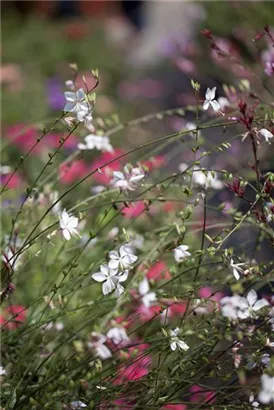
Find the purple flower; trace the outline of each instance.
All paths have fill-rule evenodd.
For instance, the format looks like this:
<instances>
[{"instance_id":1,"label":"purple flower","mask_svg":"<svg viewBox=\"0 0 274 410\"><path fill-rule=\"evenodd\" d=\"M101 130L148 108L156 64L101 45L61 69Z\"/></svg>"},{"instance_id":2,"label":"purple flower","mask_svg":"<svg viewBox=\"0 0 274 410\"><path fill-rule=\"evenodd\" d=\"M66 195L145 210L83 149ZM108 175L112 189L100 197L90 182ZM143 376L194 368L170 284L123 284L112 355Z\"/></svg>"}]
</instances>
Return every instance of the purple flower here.
<instances>
[{"instance_id":1,"label":"purple flower","mask_svg":"<svg viewBox=\"0 0 274 410\"><path fill-rule=\"evenodd\" d=\"M64 95L63 88L61 83L57 77L52 77L47 80L46 89L47 87L47 100L50 107L54 110L62 110L65 104L65 100Z\"/></svg>"}]
</instances>

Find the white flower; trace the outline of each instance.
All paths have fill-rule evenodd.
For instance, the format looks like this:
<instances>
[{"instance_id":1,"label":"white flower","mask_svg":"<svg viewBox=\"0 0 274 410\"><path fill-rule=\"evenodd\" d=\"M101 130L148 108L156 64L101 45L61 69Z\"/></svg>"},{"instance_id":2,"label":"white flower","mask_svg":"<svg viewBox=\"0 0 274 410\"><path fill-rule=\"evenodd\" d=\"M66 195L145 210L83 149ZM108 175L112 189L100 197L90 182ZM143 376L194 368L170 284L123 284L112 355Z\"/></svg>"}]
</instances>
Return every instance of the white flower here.
<instances>
[{"instance_id":1,"label":"white flower","mask_svg":"<svg viewBox=\"0 0 274 410\"><path fill-rule=\"evenodd\" d=\"M259 394L258 399L261 403L266 404L273 402L274 402L274 377L272 377L266 374L263 374L261 377L261 384L262 384L260 393Z\"/></svg>"},{"instance_id":2,"label":"white flower","mask_svg":"<svg viewBox=\"0 0 274 410\"><path fill-rule=\"evenodd\" d=\"M50 204L52 204L56 202L59 197L59 193L56 191L51 191L50 193L49 191L48 197ZM51 210L56 215L60 213L61 209L61 205L60 201L56 203Z\"/></svg>"},{"instance_id":3,"label":"white flower","mask_svg":"<svg viewBox=\"0 0 274 410\"><path fill-rule=\"evenodd\" d=\"M6 165L4 166L0 165L0 173L1 175L5 175L11 172L11 167Z\"/></svg>"},{"instance_id":4,"label":"white flower","mask_svg":"<svg viewBox=\"0 0 274 410\"><path fill-rule=\"evenodd\" d=\"M97 150L105 152L112 152L113 148L107 136L103 136L91 134L90 134L84 137L84 139L85 143L79 143L78 145L78 149L83 150L91 150L96 148Z\"/></svg>"},{"instance_id":5,"label":"white flower","mask_svg":"<svg viewBox=\"0 0 274 410\"><path fill-rule=\"evenodd\" d=\"M225 97L219 97L218 100L217 100L220 106L221 111L222 110L225 110L225 108L230 106L230 104L229 100Z\"/></svg>"},{"instance_id":6,"label":"white flower","mask_svg":"<svg viewBox=\"0 0 274 410\"><path fill-rule=\"evenodd\" d=\"M249 317L256 317L256 312L264 307L269 305L268 301L266 299L262 299L258 300L258 298L257 294L255 290L252 289L248 292L246 300L244 297L244 300L241 304L238 314L239 319L245 319Z\"/></svg>"},{"instance_id":7,"label":"white flower","mask_svg":"<svg viewBox=\"0 0 274 410\"><path fill-rule=\"evenodd\" d=\"M119 265L122 270L126 269L131 268L133 264L137 261L138 257L137 256L133 254L133 250L132 249L128 244L125 244L120 247L119 251L111 251L109 254L110 259L108 265L110 269L119 269Z\"/></svg>"},{"instance_id":8,"label":"white flower","mask_svg":"<svg viewBox=\"0 0 274 410\"><path fill-rule=\"evenodd\" d=\"M59 217L60 223L60 227L62 230L63 235L66 240L70 240L72 235L73 236L79 236L77 228L78 224L78 218L69 215L66 211L67 210L63 210L62 214Z\"/></svg>"},{"instance_id":9,"label":"white flower","mask_svg":"<svg viewBox=\"0 0 274 410\"><path fill-rule=\"evenodd\" d=\"M270 304L264 299L257 300L257 293L253 289L248 292L247 298L242 297L238 295L235 295L231 297L225 297L220 301L222 314L232 320L245 319L249 317L256 318L256 312L262 308Z\"/></svg>"},{"instance_id":10,"label":"white flower","mask_svg":"<svg viewBox=\"0 0 274 410\"><path fill-rule=\"evenodd\" d=\"M273 134L269 131L266 129L264 128L260 130L259 133L261 136L265 138L266 142L270 143L270 141L268 140L273 138Z\"/></svg>"},{"instance_id":11,"label":"white flower","mask_svg":"<svg viewBox=\"0 0 274 410\"><path fill-rule=\"evenodd\" d=\"M49 322L41 326L40 329L44 331L48 331L55 330L60 331L64 329L64 327L63 323L59 322L55 323L51 321L52 322Z\"/></svg>"},{"instance_id":12,"label":"white flower","mask_svg":"<svg viewBox=\"0 0 274 410\"><path fill-rule=\"evenodd\" d=\"M0 366L0 376L2 376L6 374L6 371L4 367L2 366Z\"/></svg>"},{"instance_id":13,"label":"white flower","mask_svg":"<svg viewBox=\"0 0 274 410\"><path fill-rule=\"evenodd\" d=\"M139 287L139 292L142 297L141 300L145 307L149 308L151 305L151 303L157 300L156 294L157 293L148 291L150 290L148 281L146 278L142 281L140 282Z\"/></svg>"},{"instance_id":14,"label":"white flower","mask_svg":"<svg viewBox=\"0 0 274 410\"><path fill-rule=\"evenodd\" d=\"M76 117L79 122L83 122L84 124L89 130L94 131L94 128L92 124L92 107L88 102L84 91L82 88L75 92L69 91L65 92L65 98L67 102L63 110L67 112L72 112Z\"/></svg>"},{"instance_id":15,"label":"white flower","mask_svg":"<svg viewBox=\"0 0 274 410\"><path fill-rule=\"evenodd\" d=\"M189 247L185 245L181 245L174 249L174 257L176 261L177 262L179 263L188 257L191 256L191 253L187 251Z\"/></svg>"},{"instance_id":16,"label":"white flower","mask_svg":"<svg viewBox=\"0 0 274 410\"><path fill-rule=\"evenodd\" d=\"M240 267L246 265L243 263L234 263L233 259L231 257L230 264L231 265L229 265L232 270L234 276L236 280L239 280L240 278L240 274L242 274L244 273L244 269Z\"/></svg>"},{"instance_id":17,"label":"white flower","mask_svg":"<svg viewBox=\"0 0 274 410\"><path fill-rule=\"evenodd\" d=\"M266 219L269 224L273 219L274 221L274 204L270 202L266 202L263 207L266 215Z\"/></svg>"},{"instance_id":18,"label":"white flower","mask_svg":"<svg viewBox=\"0 0 274 410\"><path fill-rule=\"evenodd\" d=\"M73 81L71 80L67 80L65 83L66 87L72 91L76 90L75 89L75 85Z\"/></svg>"},{"instance_id":19,"label":"white flower","mask_svg":"<svg viewBox=\"0 0 274 410\"><path fill-rule=\"evenodd\" d=\"M106 335L107 337L108 338L112 340L115 345L117 345L124 341L128 341L129 339L125 329L121 327L114 327L110 329L109 329Z\"/></svg>"},{"instance_id":20,"label":"white flower","mask_svg":"<svg viewBox=\"0 0 274 410\"><path fill-rule=\"evenodd\" d=\"M220 110L220 105L215 99L216 86L215 88L209 89L208 87L205 96L205 100L203 105L203 109L206 110L211 106L214 111L217 112Z\"/></svg>"},{"instance_id":21,"label":"white flower","mask_svg":"<svg viewBox=\"0 0 274 410\"><path fill-rule=\"evenodd\" d=\"M130 166L126 165L124 168L124 172L118 171L114 171L113 174L113 178L111 182L111 183L115 188L119 188L124 191L134 191L138 186L140 182L145 176L145 175L142 169L138 167L132 168Z\"/></svg>"},{"instance_id":22,"label":"white flower","mask_svg":"<svg viewBox=\"0 0 274 410\"><path fill-rule=\"evenodd\" d=\"M169 330L170 340L170 347L172 351L174 351L178 348L177 347L182 350L187 351L189 348L189 346L184 342L178 338L179 330L180 332L179 328L177 328L173 330Z\"/></svg>"},{"instance_id":23,"label":"white flower","mask_svg":"<svg viewBox=\"0 0 274 410\"><path fill-rule=\"evenodd\" d=\"M226 317L231 320L237 320L238 318L238 307L240 300L241 297L237 295L233 296L227 296L221 299L221 302L220 300L222 314L225 318Z\"/></svg>"},{"instance_id":24,"label":"white flower","mask_svg":"<svg viewBox=\"0 0 274 410\"><path fill-rule=\"evenodd\" d=\"M117 236L119 232L119 228L117 227L113 227L109 232L107 236L109 239L113 239Z\"/></svg>"},{"instance_id":25,"label":"white flower","mask_svg":"<svg viewBox=\"0 0 274 410\"><path fill-rule=\"evenodd\" d=\"M97 356L104 360L109 358L112 357L112 353L104 343L106 342L106 336L100 333L94 332L92 332L91 335L92 341L90 342L88 342L88 346L91 348L95 351Z\"/></svg>"},{"instance_id":26,"label":"white flower","mask_svg":"<svg viewBox=\"0 0 274 410\"><path fill-rule=\"evenodd\" d=\"M245 305L245 298L242 297L238 295L233 295L235 296L229 297L229 296L222 298L220 302L221 306L222 315L225 317L229 318L231 320L237 320L238 318L238 312L239 308L241 305Z\"/></svg>"},{"instance_id":27,"label":"white flower","mask_svg":"<svg viewBox=\"0 0 274 410\"><path fill-rule=\"evenodd\" d=\"M95 186L91 188L91 192L95 194L99 194L103 192L104 190L105 192L106 187L102 185L98 185L96 186Z\"/></svg>"},{"instance_id":28,"label":"white flower","mask_svg":"<svg viewBox=\"0 0 274 410\"><path fill-rule=\"evenodd\" d=\"M183 163L179 164L179 168L178 166L179 171L183 173L188 167L189 166L185 163Z\"/></svg>"},{"instance_id":29,"label":"white flower","mask_svg":"<svg viewBox=\"0 0 274 410\"><path fill-rule=\"evenodd\" d=\"M255 408L258 408L260 406L259 402L256 401L254 396L251 392L251 394L249 398L249 402L251 405L252 406Z\"/></svg>"},{"instance_id":30,"label":"white flower","mask_svg":"<svg viewBox=\"0 0 274 410\"><path fill-rule=\"evenodd\" d=\"M201 168L194 167L192 177L194 183L198 185L202 186L206 189L211 188L216 189L220 189L223 187L223 183L218 179L216 175L214 176L213 177L211 173L204 174L206 173L199 169Z\"/></svg>"},{"instance_id":31,"label":"white flower","mask_svg":"<svg viewBox=\"0 0 274 410\"><path fill-rule=\"evenodd\" d=\"M95 281L100 282L104 282L102 286L102 291L104 295L106 295L110 293L114 290L115 290L115 294L118 298L123 292L125 288L119 283L126 281L126 280L128 276L128 270L125 270L122 274L118 274L118 270L116 269L111 269L109 266L105 265L101 265L100 268L100 272L99 272L92 274L92 277Z\"/></svg>"},{"instance_id":32,"label":"white flower","mask_svg":"<svg viewBox=\"0 0 274 410\"><path fill-rule=\"evenodd\" d=\"M140 234L129 232L128 233L130 240L128 243L130 247L132 247L134 249L141 249L143 247L144 241L144 237Z\"/></svg>"},{"instance_id":33,"label":"white flower","mask_svg":"<svg viewBox=\"0 0 274 410\"><path fill-rule=\"evenodd\" d=\"M89 105L86 100L86 95L83 89L82 88L75 92L70 91L64 92L65 98L67 102L64 108L65 113L66 112L72 112L76 114L77 116L79 112L81 116L83 112L88 113L89 109Z\"/></svg>"},{"instance_id":34,"label":"white flower","mask_svg":"<svg viewBox=\"0 0 274 410\"><path fill-rule=\"evenodd\" d=\"M82 408L86 408L88 406L81 401L73 401L73 403L72 401L70 405L73 409L77 410Z\"/></svg>"},{"instance_id":35,"label":"white flower","mask_svg":"<svg viewBox=\"0 0 274 410\"><path fill-rule=\"evenodd\" d=\"M185 129L191 132L189 133L191 137L194 137L192 138L196 137L196 129L197 127L195 123L189 122L185 124ZM199 130L198 133L199 135Z\"/></svg>"}]
</instances>

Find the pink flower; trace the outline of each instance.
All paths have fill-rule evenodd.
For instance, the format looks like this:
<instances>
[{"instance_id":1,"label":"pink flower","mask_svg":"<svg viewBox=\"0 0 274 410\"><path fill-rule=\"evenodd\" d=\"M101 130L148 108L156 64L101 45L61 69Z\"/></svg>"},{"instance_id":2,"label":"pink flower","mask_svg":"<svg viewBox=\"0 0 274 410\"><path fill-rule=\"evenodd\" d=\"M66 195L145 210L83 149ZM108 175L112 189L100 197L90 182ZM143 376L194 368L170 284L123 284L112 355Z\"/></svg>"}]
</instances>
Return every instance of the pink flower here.
<instances>
[{"instance_id":1,"label":"pink flower","mask_svg":"<svg viewBox=\"0 0 274 410\"><path fill-rule=\"evenodd\" d=\"M94 76L89 72L79 73L76 79L75 86L76 84L76 89L83 88L84 90L88 89L88 91L90 91L94 88L96 84L96 80ZM83 75L85 79L85 83L83 80Z\"/></svg>"},{"instance_id":2,"label":"pink flower","mask_svg":"<svg viewBox=\"0 0 274 410\"><path fill-rule=\"evenodd\" d=\"M153 169L161 168L166 162L165 158L163 155L159 155L141 163L142 165L147 167L150 172Z\"/></svg>"},{"instance_id":3,"label":"pink flower","mask_svg":"<svg viewBox=\"0 0 274 410\"><path fill-rule=\"evenodd\" d=\"M186 312L187 305L186 303L182 301L183 302L176 302L172 303L169 307L169 311L171 312L171 316L182 315Z\"/></svg>"},{"instance_id":4,"label":"pink flower","mask_svg":"<svg viewBox=\"0 0 274 410\"><path fill-rule=\"evenodd\" d=\"M62 139L66 139L62 147L63 149L63 147L70 150L76 149L78 144L78 139L75 135L71 135L67 138L68 133L61 134L63 133L50 133L52 134L47 134L44 138L44 143L45 147L43 148L50 147L55 148L59 147L61 138Z\"/></svg>"},{"instance_id":5,"label":"pink flower","mask_svg":"<svg viewBox=\"0 0 274 410\"><path fill-rule=\"evenodd\" d=\"M209 287L204 287L199 289L198 292L199 296L202 298L206 299L210 299L213 301L217 301L217 302L221 300L224 296L221 292L216 292L215 294L211 287L207 286Z\"/></svg>"},{"instance_id":6,"label":"pink flower","mask_svg":"<svg viewBox=\"0 0 274 410\"><path fill-rule=\"evenodd\" d=\"M6 134L5 132L5 137L10 140L12 144L17 146L21 150L26 152L30 150L36 142L36 141L39 136L37 129L30 125L24 124L18 124L12 126L8 128ZM42 145L43 144L39 143L32 152L36 154L42 152Z\"/></svg>"},{"instance_id":7,"label":"pink flower","mask_svg":"<svg viewBox=\"0 0 274 410\"><path fill-rule=\"evenodd\" d=\"M183 404L167 404L163 406L162 405L161 410L185 410L187 409L187 405Z\"/></svg>"},{"instance_id":8,"label":"pink flower","mask_svg":"<svg viewBox=\"0 0 274 410\"><path fill-rule=\"evenodd\" d=\"M190 389L190 392L193 393L190 397L190 402L195 403L207 403L212 404L215 400L214 396L215 396L216 393L214 391L210 391L203 388L197 385L193 385Z\"/></svg>"},{"instance_id":9,"label":"pink flower","mask_svg":"<svg viewBox=\"0 0 274 410\"><path fill-rule=\"evenodd\" d=\"M187 74L193 74L197 72L195 64L189 59L183 57L179 57L175 62L176 66L183 72Z\"/></svg>"},{"instance_id":10,"label":"pink flower","mask_svg":"<svg viewBox=\"0 0 274 410\"><path fill-rule=\"evenodd\" d=\"M13 330L17 328L21 325L22 325L26 318L26 310L25 306L21 305L11 305L9 306L3 310L3 314L1 315L0 316L0 324L2 325L9 330Z\"/></svg>"},{"instance_id":11,"label":"pink flower","mask_svg":"<svg viewBox=\"0 0 274 410\"><path fill-rule=\"evenodd\" d=\"M93 176L93 177L96 181L97 182L101 184L109 184L112 178L113 171L119 171L121 168L121 164L119 160L113 161L112 163L101 169L100 168L108 162L123 154L125 150L119 149L117 149L112 152L106 152L101 154L98 159L97 159L93 162L91 166L91 170L96 170L98 167L100 170L100 172L96 172Z\"/></svg>"},{"instance_id":12,"label":"pink flower","mask_svg":"<svg viewBox=\"0 0 274 410\"><path fill-rule=\"evenodd\" d=\"M149 354L146 354L146 351L150 345L143 343L128 347L128 357L127 361L131 364L122 364L119 369L117 378L115 378L114 383L115 385L119 385L124 383L128 381L134 381L144 377L149 373L149 367L151 363L151 358Z\"/></svg>"},{"instance_id":13,"label":"pink flower","mask_svg":"<svg viewBox=\"0 0 274 410\"><path fill-rule=\"evenodd\" d=\"M128 410L129 409L133 409L135 406L135 402L133 400L123 399L118 399L113 402L119 409L124 409ZM109 410L109 407L108 408Z\"/></svg>"},{"instance_id":14,"label":"pink flower","mask_svg":"<svg viewBox=\"0 0 274 410\"><path fill-rule=\"evenodd\" d=\"M164 205L162 207L164 212L168 213L177 209L175 208L178 208L178 203L170 201L168 201L162 204ZM179 205L180 207L180 204Z\"/></svg>"},{"instance_id":15,"label":"pink flower","mask_svg":"<svg viewBox=\"0 0 274 410\"><path fill-rule=\"evenodd\" d=\"M128 366L125 366L120 369L119 374L114 383L116 385L122 384L126 382L127 381L134 381L144 377L149 373L148 365L150 364L150 359L148 358L141 358L143 359L138 359L132 364Z\"/></svg>"},{"instance_id":16,"label":"pink flower","mask_svg":"<svg viewBox=\"0 0 274 410\"><path fill-rule=\"evenodd\" d=\"M11 173L7 173L9 174L1 175L1 185L3 186L7 183L8 179L9 181L7 185L8 188L11 189L16 189L23 186L23 181L22 179L17 173L12 176L10 180L9 179L10 177Z\"/></svg>"},{"instance_id":17,"label":"pink flower","mask_svg":"<svg viewBox=\"0 0 274 410\"><path fill-rule=\"evenodd\" d=\"M162 279L167 280L171 279L171 275L169 271L168 270L166 263L162 261L158 261L160 262L156 262L149 270L146 275L148 279Z\"/></svg>"},{"instance_id":18,"label":"pink flower","mask_svg":"<svg viewBox=\"0 0 274 410\"><path fill-rule=\"evenodd\" d=\"M27 152L34 146L38 138L41 138L42 132L30 125L24 124L18 124L8 128L5 134L5 138L10 139L11 144L16 145L21 151ZM44 136L33 150L32 153L39 154L48 149L53 148L57 148L60 144L59 142L61 138L66 138L68 134L58 133L49 133ZM70 135L67 139L63 146L68 149L73 149L77 147L78 141L74 135Z\"/></svg>"},{"instance_id":19,"label":"pink flower","mask_svg":"<svg viewBox=\"0 0 274 410\"><path fill-rule=\"evenodd\" d=\"M219 302L224 296L225 295L221 292L214 292L211 287L203 287L198 290L198 294L201 298L206 299L208 300L205 305L205 308L208 313L210 313L217 309L219 308ZM199 311L199 308L196 310Z\"/></svg>"},{"instance_id":20,"label":"pink flower","mask_svg":"<svg viewBox=\"0 0 274 410\"><path fill-rule=\"evenodd\" d=\"M83 160L77 160L70 164L71 165L63 164L59 169L59 178L62 184L70 184L80 179L85 176L88 172L87 166Z\"/></svg>"},{"instance_id":21,"label":"pink flower","mask_svg":"<svg viewBox=\"0 0 274 410\"><path fill-rule=\"evenodd\" d=\"M157 305L149 307L148 307L143 304L139 305L141 306L138 306L135 312L137 316L137 317L141 323L145 323L149 321L155 317L160 318L160 313L162 309L161 306ZM135 315L135 319L136 321L136 317Z\"/></svg>"},{"instance_id":22,"label":"pink flower","mask_svg":"<svg viewBox=\"0 0 274 410\"><path fill-rule=\"evenodd\" d=\"M129 207L125 207L123 210L123 214L126 218L130 219L135 218L142 214L146 207L143 202L144 201L138 201L135 203L129 204Z\"/></svg>"},{"instance_id":23,"label":"pink flower","mask_svg":"<svg viewBox=\"0 0 274 410\"><path fill-rule=\"evenodd\" d=\"M162 321L165 321L167 319L172 319L175 317L181 317L185 314L187 307L187 303L183 301L176 302L168 300L164 300L166 301L163 301L167 306L162 313L161 317Z\"/></svg>"}]
</instances>

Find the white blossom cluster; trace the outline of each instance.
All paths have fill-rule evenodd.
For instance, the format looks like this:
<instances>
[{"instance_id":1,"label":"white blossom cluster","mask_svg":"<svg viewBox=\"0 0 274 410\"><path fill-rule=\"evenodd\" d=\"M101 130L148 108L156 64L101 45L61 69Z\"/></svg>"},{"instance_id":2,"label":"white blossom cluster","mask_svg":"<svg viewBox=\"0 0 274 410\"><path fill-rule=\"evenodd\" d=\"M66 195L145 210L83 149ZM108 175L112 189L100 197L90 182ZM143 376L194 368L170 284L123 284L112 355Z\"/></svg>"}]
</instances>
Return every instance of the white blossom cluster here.
<instances>
[{"instance_id":1,"label":"white blossom cluster","mask_svg":"<svg viewBox=\"0 0 274 410\"><path fill-rule=\"evenodd\" d=\"M124 287L120 284L126 281L128 277L129 271L138 258L133 252L132 248L127 244L123 244L118 251L114 250L109 253L109 260L108 264L104 264L100 266L100 271L91 275L93 279L98 282L102 282L102 291L105 296L114 290L117 297L121 295L124 291Z\"/></svg>"},{"instance_id":2,"label":"white blossom cluster","mask_svg":"<svg viewBox=\"0 0 274 410\"><path fill-rule=\"evenodd\" d=\"M114 171L113 174L113 178L111 182L111 185L116 188L120 188L123 191L132 191L136 190L142 180L145 176L144 172L140 167L136 167L132 168L129 164L124 167L124 172L118 171Z\"/></svg>"},{"instance_id":3,"label":"white blossom cluster","mask_svg":"<svg viewBox=\"0 0 274 410\"><path fill-rule=\"evenodd\" d=\"M109 329L106 335L96 332L91 332L91 340L87 343L88 347L92 349L98 357L99 357L103 360L105 360L112 357L112 353L110 349L104 344L108 341L110 341L117 346L121 344L130 340L124 328L115 326Z\"/></svg>"},{"instance_id":4,"label":"white blossom cluster","mask_svg":"<svg viewBox=\"0 0 274 410\"><path fill-rule=\"evenodd\" d=\"M235 321L239 319L242 320L249 318L257 318L257 312L264 307L270 305L266 299L258 299L256 291L252 289L248 293L246 298L238 295L228 296L224 297L220 302L221 306L221 311L224 317L226 317L233 321Z\"/></svg>"},{"instance_id":5,"label":"white blossom cluster","mask_svg":"<svg viewBox=\"0 0 274 410\"><path fill-rule=\"evenodd\" d=\"M187 351L189 348L189 346L183 341L178 337L180 330L181 329L177 328L173 330L169 330L170 342L170 347L172 351L175 351L178 347L179 349L180 350Z\"/></svg>"},{"instance_id":6,"label":"white blossom cluster","mask_svg":"<svg viewBox=\"0 0 274 410\"><path fill-rule=\"evenodd\" d=\"M66 104L63 110L72 114L74 116L70 120L74 119L84 124L90 131L94 131L94 128L92 124L92 106L90 103L87 95L82 88L76 91L74 86L72 82L67 82L66 85L70 84L70 88L74 91L67 91L64 93Z\"/></svg>"},{"instance_id":7,"label":"white blossom cluster","mask_svg":"<svg viewBox=\"0 0 274 410\"><path fill-rule=\"evenodd\" d=\"M93 134L90 134L84 137L84 143L79 143L78 145L78 149L81 150L90 150L97 149L98 151L107 152L112 152L113 148L108 137L106 136L97 135Z\"/></svg>"}]
</instances>

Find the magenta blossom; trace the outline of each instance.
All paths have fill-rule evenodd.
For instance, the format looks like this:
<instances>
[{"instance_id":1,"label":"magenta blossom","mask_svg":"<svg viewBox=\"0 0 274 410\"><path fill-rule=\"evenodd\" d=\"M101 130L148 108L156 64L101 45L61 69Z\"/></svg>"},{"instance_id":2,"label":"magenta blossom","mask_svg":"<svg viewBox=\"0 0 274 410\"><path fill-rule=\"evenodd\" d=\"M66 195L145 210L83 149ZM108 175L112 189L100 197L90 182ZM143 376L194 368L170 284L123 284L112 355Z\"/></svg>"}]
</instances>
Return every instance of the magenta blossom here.
<instances>
[{"instance_id":1,"label":"magenta blossom","mask_svg":"<svg viewBox=\"0 0 274 410\"><path fill-rule=\"evenodd\" d=\"M215 400L215 394L217 394L213 391L208 390L197 385L193 385L190 389L190 391L192 394L190 397L190 402L195 403L205 403L212 404Z\"/></svg>"}]
</instances>

